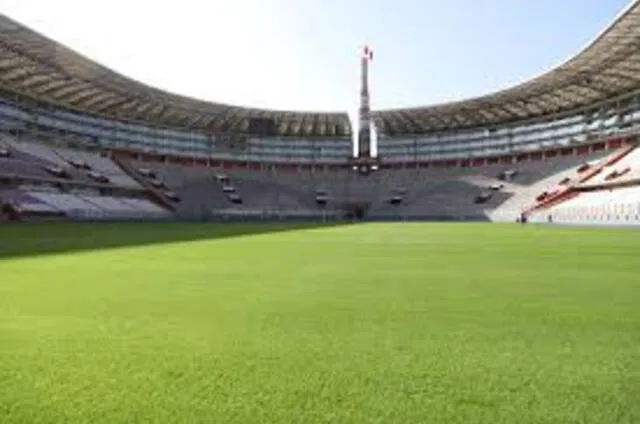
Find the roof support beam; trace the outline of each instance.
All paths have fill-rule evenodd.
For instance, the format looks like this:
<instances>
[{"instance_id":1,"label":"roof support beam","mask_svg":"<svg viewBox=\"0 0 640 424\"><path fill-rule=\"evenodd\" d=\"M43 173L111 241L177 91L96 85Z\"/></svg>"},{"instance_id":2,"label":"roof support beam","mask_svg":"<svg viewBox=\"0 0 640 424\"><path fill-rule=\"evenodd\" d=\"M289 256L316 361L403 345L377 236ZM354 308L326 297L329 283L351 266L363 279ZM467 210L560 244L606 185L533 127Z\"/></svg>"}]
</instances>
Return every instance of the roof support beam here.
<instances>
[{"instance_id":1,"label":"roof support beam","mask_svg":"<svg viewBox=\"0 0 640 424\"><path fill-rule=\"evenodd\" d=\"M94 111L101 114L102 113L112 114L113 110L119 106L129 101L130 100L125 98L119 97L113 97L113 98L106 100L98 107Z\"/></svg>"},{"instance_id":2,"label":"roof support beam","mask_svg":"<svg viewBox=\"0 0 640 424\"><path fill-rule=\"evenodd\" d=\"M162 122L169 126L177 126L176 124L179 120L178 118L179 114L175 109L167 107L163 109L161 113L158 117L157 119Z\"/></svg>"},{"instance_id":3,"label":"roof support beam","mask_svg":"<svg viewBox=\"0 0 640 424\"><path fill-rule=\"evenodd\" d=\"M191 119L187 120L185 127L190 129L197 128L199 123L200 124L205 120L206 116L207 115L201 114L195 114L195 113L191 115Z\"/></svg>"},{"instance_id":4,"label":"roof support beam","mask_svg":"<svg viewBox=\"0 0 640 424\"><path fill-rule=\"evenodd\" d=\"M410 113L398 113L399 119L400 121L404 121L403 124L407 129L408 132L413 134L421 132L424 126L418 123Z\"/></svg>"},{"instance_id":5,"label":"roof support beam","mask_svg":"<svg viewBox=\"0 0 640 424\"><path fill-rule=\"evenodd\" d=\"M167 107L163 104L159 103L155 103L152 108L149 109L148 112L143 115L142 114L142 119L145 120L150 120L157 119L157 117L161 115L166 108Z\"/></svg>"},{"instance_id":6,"label":"roof support beam","mask_svg":"<svg viewBox=\"0 0 640 424\"><path fill-rule=\"evenodd\" d=\"M299 136L302 130L303 119L304 118L300 117L297 119L293 119L289 129L290 129L291 133L289 134L292 136Z\"/></svg>"},{"instance_id":7,"label":"roof support beam","mask_svg":"<svg viewBox=\"0 0 640 424\"><path fill-rule=\"evenodd\" d=\"M290 126L291 128L292 118L291 120L292 114L289 112L284 112L282 115L277 118L276 119L276 124L278 128L278 132L281 134L289 134L291 130Z\"/></svg>"},{"instance_id":8,"label":"roof support beam","mask_svg":"<svg viewBox=\"0 0 640 424\"><path fill-rule=\"evenodd\" d=\"M577 86L589 89L603 94L607 97L613 96L616 92L615 90L611 90L610 86L606 83L597 80L597 78L592 78L588 80L578 83Z\"/></svg>"},{"instance_id":9,"label":"roof support beam","mask_svg":"<svg viewBox=\"0 0 640 424\"><path fill-rule=\"evenodd\" d=\"M51 98L67 101L66 97L77 93L81 93L88 90L92 90L91 86L84 83L80 83L75 85L68 85L57 90L52 91L47 93Z\"/></svg>"},{"instance_id":10,"label":"roof support beam","mask_svg":"<svg viewBox=\"0 0 640 424\"><path fill-rule=\"evenodd\" d=\"M487 110L494 114L494 116L498 116L498 119L494 118L490 121L496 121L502 119L509 120L514 118L514 114L509 110L504 107L502 103L496 103L492 102L486 104L486 110Z\"/></svg>"},{"instance_id":11,"label":"roof support beam","mask_svg":"<svg viewBox=\"0 0 640 424\"><path fill-rule=\"evenodd\" d=\"M51 77L47 75L37 74L27 78L20 82L20 86L23 88L27 89L31 89L35 86L42 84L51 80Z\"/></svg>"},{"instance_id":12,"label":"roof support beam","mask_svg":"<svg viewBox=\"0 0 640 424\"><path fill-rule=\"evenodd\" d=\"M620 79L630 80L634 82L640 82L640 67L637 68L633 67L617 67L610 69L603 72L603 76L613 76Z\"/></svg>"},{"instance_id":13,"label":"roof support beam","mask_svg":"<svg viewBox=\"0 0 640 424\"><path fill-rule=\"evenodd\" d=\"M417 112L409 112L416 115L416 121L421 122L421 127L426 131L431 131L436 129L440 127L445 127L449 125L449 122L444 120L441 115L427 111L421 111Z\"/></svg>"},{"instance_id":14,"label":"roof support beam","mask_svg":"<svg viewBox=\"0 0 640 424\"><path fill-rule=\"evenodd\" d=\"M486 116L486 112L483 113L481 108L464 107L460 109L461 111L460 116L465 122L465 126L473 125L477 125L479 126L484 124L487 120Z\"/></svg>"},{"instance_id":15,"label":"roof support beam","mask_svg":"<svg viewBox=\"0 0 640 424\"><path fill-rule=\"evenodd\" d=\"M134 108L134 107L140 103L141 102L137 99L128 99L128 101L124 103L119 105L116 112L124 111L127 112Z\"/></svg>"},{"instance_id":16,"label":"roof support beam","mask_svg":"<svg viewBox=\"0 0 640 424\"><path fill-rule=\"evenodd\" d=\"M5 54L4 52L0 51L3 57L0 60L0 70L13 69L21 66L29 62L21 57L16 55L12 53Z\"/></svg>"},{"instance_id":17,"label":"roof support beam","mask_svg":"<svg viewBox=\"0 0 640 424\"><path fill-rule=\"evenodd\" d=\"M213 118L209 115L203 115L203 120L201 124L200 124L198 128L201 129L205 130L209 133L210 126L213 121Z\"/></svg>"},{"instance_id":18,"label":"roof support beam","mask_svg":"<svg viewBox=\"0 0 640 424\"><path fill-rule=\"evenodd\" d=\"M451 121L454 125L451 126L456 126L461 127L465 126L466 122L463 117L462 119L456 112L453 113L447 116Z\"/></svg>"},{"instance_id":19,"label":"roof support beam","mask_svg":"<svg viewBox=\"0 0 640 424\"><path fill-rule=\"evenodd\" d=\"M102 93L102 90L98 88L93 87L93 88L77 94L68 99L68 101L72 104L77 104L77 102L79 102L83 100Z\"/></svg>"},{"instance_id":20,"label":"roof support beam","mask_svg":"<svg viewBox=\"0 0 640 424\"><path fill-rule=\"evenodd\" d=\"M228 110L216 116L212 116L211 128L212 132L216 133L220 133L225 132L225 128L226 124L233 112L231 107Z\"/></svg>"},{"instance_id":21,"label":"roof support beam","mask_svg":"<svg viewBox=\"0 0 640 424\"><path fill-rule=\"evenodd\" d=\"M317 134L320 136L325 136L330 135L329 133L328 118L328 114L323 114L318 118L319 124L318 122L318 127Z\"/></svg>"},{"instance_id":22,"label":"roof support beam","mask_svg":"<svg viewBox=\"0 0 640 424\"><path fill-rule=\"evenodd\" d=\"M424 133L430 132L434 132L446 127L450 124L443 120L440 116L436 115L427 115L426 117L422 118L420 122L423 122L421 129Z\"/></svg>"},{"instance_id":23,"label":"roof support beam","mask_svg":"<svg viewBox=\"0 0 640 424\"><path fill-rule=\"evenodd\" d=\"M391 133L396 134L400 134L404 132L401 123L398 119L393 112L392 112L384 116L385 123L385 127L389 129Z\"/></svg>"},{"instance_id":24,"label":"roof support beam","mask_svg":"<svg viewBox=\"0 0 640 424\"><path fill-rule=\"evenodd\" d=\"M0 79L6 81L10 81L24 77L32 73L36 72L35 66L31 65L21 66L12 68L4 73L0 74Z\"/></svg>"},{"instance_id":25,"label":"roof support beam","mask_svg":"<svg viewBox=\"0 0 640 424\"><path fill-rule=\"evenodd\" d=\"M73 83L67 79L55 79L57 80L52 80L38 87L38 93L42 95L46 95L50 92L70 84Z\"/></svg>"},{"instance_id":26,"label":"roof support beam","mask_svg":"<svg viewBox=\"0 0 640 424\"><path fill-rule=\"evenodd\" d=\"M306 113L304 114L303 137L311 137L318 133L316 131L317 123L317 116L314 114L310 114Z\"/></svg>"},{"instance_id":27,"label":"roof support beam","mask_svg":"<svg viewBox=\"0 0 640 424\"><path fill-rule=\"evenodd\" d=\"M137 108L136 112L139 114L143 114L145 113L153 107L153 103L149 101L145 101L141 103L141 105Z\"/></svg>"},{"instance_id":28,"label":"roof support beam","mask_svg":"<svg viewBox=\"0 0 640 424\"><path fill-rule=\"evenodd\" d=\"M95 105L107 100L108 99L117 99L117 96L111 92L102 92L102 93L95 96L91 98L86 101L81 105L80 106L85 108L90 109Z\"/></svg>"}]
</instances>

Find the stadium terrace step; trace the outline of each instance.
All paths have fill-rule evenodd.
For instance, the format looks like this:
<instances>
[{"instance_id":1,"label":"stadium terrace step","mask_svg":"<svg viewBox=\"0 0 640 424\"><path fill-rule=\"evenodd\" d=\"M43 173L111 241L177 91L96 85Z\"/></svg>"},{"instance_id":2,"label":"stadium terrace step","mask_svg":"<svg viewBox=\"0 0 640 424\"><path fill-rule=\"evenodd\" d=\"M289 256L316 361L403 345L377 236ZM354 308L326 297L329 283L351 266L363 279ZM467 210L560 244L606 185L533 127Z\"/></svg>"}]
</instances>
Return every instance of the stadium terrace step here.
<instances>
[{"instance_id":1,"label":"stadium terrace step","mask_svg":"<svg viewBox=\"0 0 640 424\"><path fill-rule=\"evenodd\" d=\"M559 186L555 192L547 196L532 206L523 211L524 216L530 216L533 212L547 209L579 196L579 187L602 173L604 169L617 163L630 154L636 149L636 145L629 145L623 147L616 152L604 158L595 165L590 167L579 174L577 181L566 186Z\"/></svg>"},{"instance_id":2,"label":"stadium terrace step","mask_svg":"<svg viewBox=\"0 0 640 424\"><path fill-rule=\"evenodd\" d=\"M176 209L175 202L170 199L163 191L153 186L145 176L137 172L136 168L132 166L124 160L120 160L117 156L113 156L112 159L125 173L146 189L156 202L157 202L163 207L175 213Z\"/></svg>"}]
</instances>

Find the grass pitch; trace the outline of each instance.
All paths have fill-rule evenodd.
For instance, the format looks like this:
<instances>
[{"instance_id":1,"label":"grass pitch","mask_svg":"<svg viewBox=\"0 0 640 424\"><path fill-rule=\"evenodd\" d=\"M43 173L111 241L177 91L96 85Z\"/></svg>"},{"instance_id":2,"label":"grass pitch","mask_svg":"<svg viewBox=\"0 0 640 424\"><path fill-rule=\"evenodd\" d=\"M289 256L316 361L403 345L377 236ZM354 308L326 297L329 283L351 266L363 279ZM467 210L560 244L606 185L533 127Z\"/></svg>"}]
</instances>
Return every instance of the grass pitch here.
<instances>
[{"instance_id":1,"label":"grass pitch","mask_svg":"<svg viewBox=\"0 0 640 424\"><path fill-rule=\"evenodd\" d=\"M380 224L306 228L298 227L185 224L31 224L0 227L0 423L421 423L640 423L640 231L561 228L507 225Z\"/></svg>"}]
</instances>

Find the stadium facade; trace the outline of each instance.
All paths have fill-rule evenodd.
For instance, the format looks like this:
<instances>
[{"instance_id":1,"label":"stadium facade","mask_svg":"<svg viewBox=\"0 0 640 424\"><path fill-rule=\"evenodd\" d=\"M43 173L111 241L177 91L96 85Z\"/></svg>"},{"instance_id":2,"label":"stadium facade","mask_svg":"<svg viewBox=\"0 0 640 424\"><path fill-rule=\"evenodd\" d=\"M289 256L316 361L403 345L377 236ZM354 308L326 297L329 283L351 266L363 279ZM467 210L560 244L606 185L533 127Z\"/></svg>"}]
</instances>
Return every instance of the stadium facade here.
<instances>
[{"instance_id":1,"label":"stadium facade","mask_svg":"<svg viewBox=\"0 0 640 424\"><path fill-rule=\"evenodd\" d=\"M633 1L596 39L569 61L527 82L499 92L472 99L427 107L372 111L369 115L378 135L378 154L381 159L379 176L365 181L351 175L354 136L347 112L308 112L255 109L201 101L169 93L134 81L84 57L1 14L0 19L0 125L6 152L34 153L32 142L64 158L57 149L92 151L108 157L138 184L137 188L163 207L170 204L166 197L182 197L168 189L181 189L195 180L188 179L168 185L163 196L137 174L164 174L162 168L185 167L202 170L196 180L216 180L229 195L235 190L227 177L237 172L237 180L275 180L281 198L285 186L297 196L313 195L312 209L320 205L324 215L327 210L322 198L335 199L335 209L355 211L360 216L375 203L394 205L388 210L380 208L380 216L410 216L402 207L413 194L416 216L486 217L512 220L532 208L525 200L512 200L527 189L539 199L540 181L564 170L608 157L635 144L640 123L640 1ZM432 214L420 210L435 202L448 203L449 199L438 200L438 188L415 185L416 178L470 183L476 191L462 190L460 195L479 204L504 189L512 199L509 213L448 213L447 207ZM4 171L5 188L17 189L26 183L35 184L36 180ZM496 184L505 175L530 174L531 178L521 185ZM257 202L252 209L261 211L282 206ZM199 203L196 209L217 209L214 205ZM503 197L490 210L509 202ZM303 173L305 177L286 177L287 173ZM309 181L304 187L288 180ZM430 201L424 201L425 193L433 194Z\"/></svg>"}]
</instances>

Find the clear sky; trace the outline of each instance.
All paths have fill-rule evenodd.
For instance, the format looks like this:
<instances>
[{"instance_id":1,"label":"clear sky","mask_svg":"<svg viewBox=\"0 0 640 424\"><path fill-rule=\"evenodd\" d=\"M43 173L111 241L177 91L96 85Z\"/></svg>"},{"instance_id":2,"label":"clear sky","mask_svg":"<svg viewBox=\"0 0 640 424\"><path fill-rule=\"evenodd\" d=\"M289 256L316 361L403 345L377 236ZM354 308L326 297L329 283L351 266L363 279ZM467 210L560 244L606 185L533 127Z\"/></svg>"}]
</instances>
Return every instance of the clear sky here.
<instances>
[{"instance_id":1,"label":"clear sky","mask_svg":"<svg viewBox=\"0 0 640 424\"><path fill-rule=\"evenodd\" d=\"M311 110L354 110L358 100L359 50L364 43L370 43L375 55L371 73L373 109L424 105L479 95L521 82L555 66L577 53L628 4L629 0L164 0L0 0L0 11L21 22L130 77L169 91L213 101L278 109Z\"/></svg>"}]
</instances>

